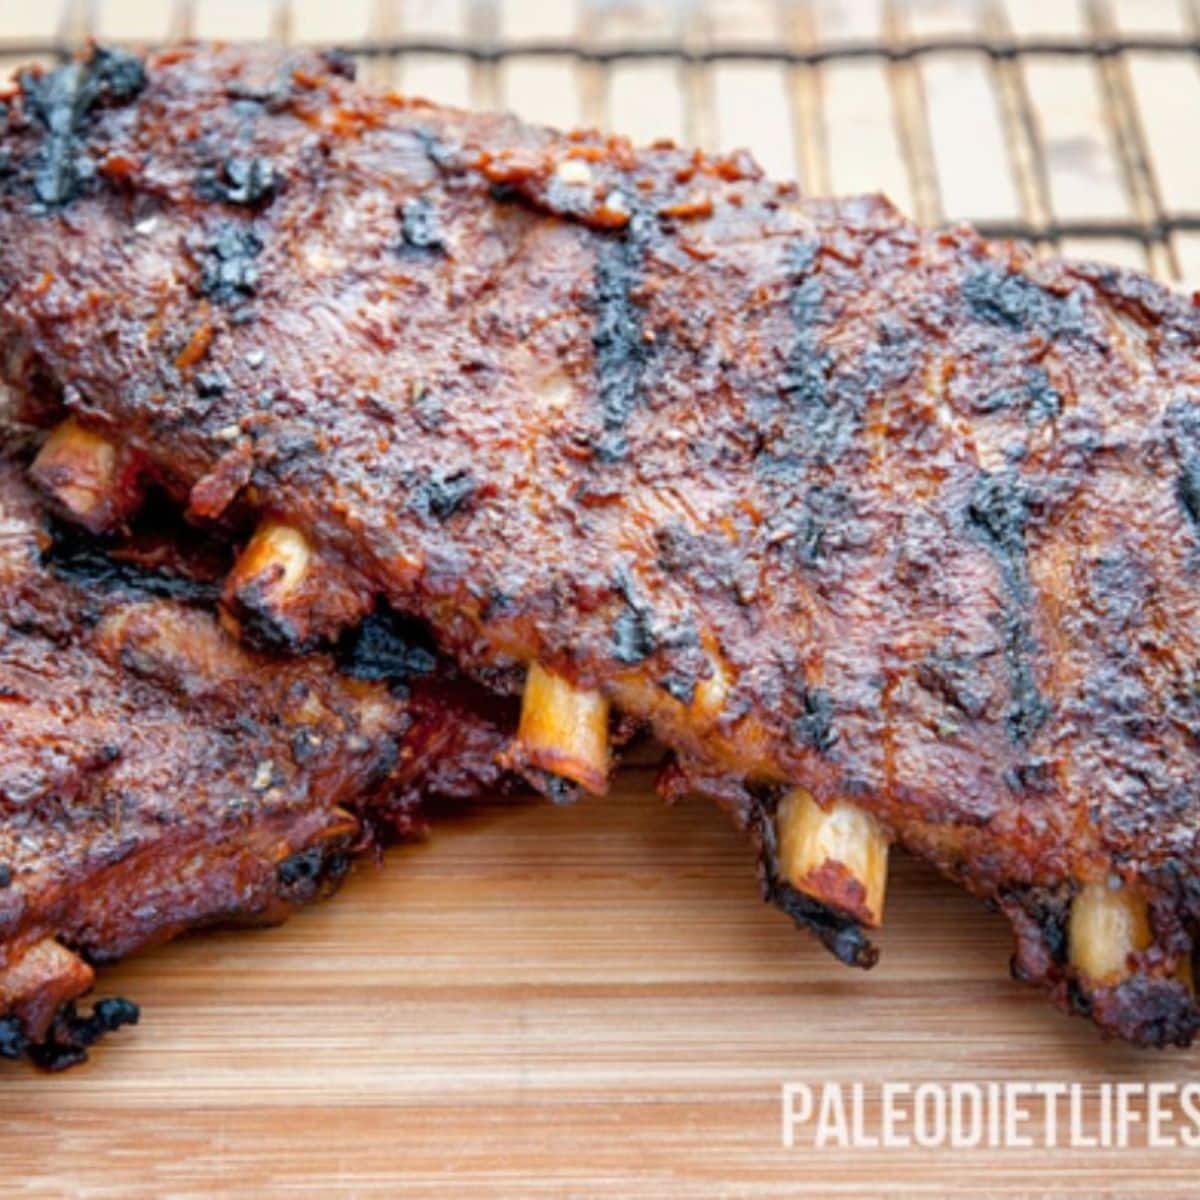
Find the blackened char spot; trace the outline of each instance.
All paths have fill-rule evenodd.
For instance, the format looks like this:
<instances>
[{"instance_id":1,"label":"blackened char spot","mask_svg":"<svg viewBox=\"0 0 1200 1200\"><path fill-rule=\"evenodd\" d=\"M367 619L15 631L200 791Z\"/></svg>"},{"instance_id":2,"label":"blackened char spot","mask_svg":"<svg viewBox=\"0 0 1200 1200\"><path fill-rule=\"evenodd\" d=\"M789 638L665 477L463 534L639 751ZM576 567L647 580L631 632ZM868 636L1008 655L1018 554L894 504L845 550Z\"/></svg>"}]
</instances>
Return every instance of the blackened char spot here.
<instances>
[{"instance_id":1,"label":"blackened char spot","mask_svg":"<svg viewBox=\"0 0 1200 1200\"><path fill-rule=\"evenodd\" d=\"M438 135L431 129L418 127L412 131L426 155L433 164L441 169L449 170L455 166L460 155L459 149L442 141Z\"/></svg>"},{"instance_id":2,"label":"blackened char spot","mask_svg":"<svg viewBox=\"0 0 1200 1200\"><path fill-rule=\"evenodd\" d=\"M1006 716L1006 727L1010 738L1015 744L1028 743L1049 717L1050 709L1037 687L1032 666L1032 657L1035 649L1026 614L1018 608L1011 606L1004 616L1004 651L1010 677L1011 700Z\"/></svg>"},{"instance_id":3,"label":"blackened char spot","mask_svg":"<svg viewBox=\"0 0 1200 1200\"><path fill-rule=\"evenodd\" d=\"M1011 474L983 474L978 477L968 504L968 520L985 536L1007 572L1023 583L1025 575L1025 530L1028 519L1028 496L1019 479Z\"/></svg>"},{"instance_id":4,"label":"blackened char spot","mask_svg":"<svg viewBox=\"0 0 1200 1200\"><path fill-rule=\"evenodd\" d=\"M642 380L648 357L642 322L642 310L634 297L642 276L645 254L646 224L636 215L624 232L601 239L595 267L593 344L599 401L601 430L594 444L597 460L606 463L619 462L628 452L627 426L638 404Z\"/></svg>"},{"instance_id":5,"label":"blackened char spot","mask_svg":"<svg viewBox=\"0 0 1200 1200\"><path fill-rule=\"evenodd\" d=\"M127 103L143 89L147 80L141 60L124 51L95 46L86 60L69 63L42 76L28 70L19 77L26 110L47 133L32 163L32 189L37 202L47 207L59 207L76 197L96 173L91 157L78 143L87 117L97 105Z\"/></svg>"},{"instance_id":6,"label":"blackened char spot","mask_svg":"<svg viewBox=\"0 0 1200 1200\"><path fill-rule=\"evenodd\" d=\"M648 614L642 609L627 603L614 621L612 638L614 659L625 664L635 664L644 660L654 652L655 640L651 630Z\"/></svg>"},{"instance_id":7,"label":"blackened char spot","mask_svg":"<svg viewBox=\"0 0 1200 1200\"><path fill-rule=\"evenodd\" d=\"M1195 395L1182 391L1168 406L1165 421L1179 469L1176 490L1178 500L1185 514L1194 525L1200 526L1200 406Z\"/></svg>"},{"instance_id":8,"label":"blackened char spot","mask_svg":"<svg viewBox=\"0 0 1200 1200\"><path fill-rule=\"evenodd\" d=\"M169 598L200 607L207 607L216 603L221 591L220 583L185 573L154 569L111 557L103 546L75 528L55 521L51 523L52 543L45 556L47 564L58 574L82 586L85 592L95 589L137 597Z\"/></svg>"},{"instance_id":9,"label":"blackened char spot","mask_svg":"<svg viewBox=\"0 0 1200 1200\"><path fill-rule=\"evenodd\" d=\"M357 75L357 65L349 52L339 48L333 48L322 51L319 56L322 62L332 75L338 76L353 81Z\"/></svg>"},{"instance_id":10,"label":"blackened char spot","mask_svg":"<svg viewBox=\"0 0 1200 1200\"><path fill-rule=\"evenodd\" d=\"M1026 418L1029 423L1035 425L1054 418L1060 414L1062 406L1062 397L1052 385L1044 368L1037 367L1030 370L1027 376L1026 385L1027 402L1026 407Z\"/></svg>"},{"instance_id":11,"label":"blackened char spot","mask_svg":"<svg viewBox=\"0 0 1200 1200\"><path fill-rule=\"evenodd\" d=\"M19 1059L25 1052L28 1047L28 1040L25 1035L20 1020L14 1016L0 1017L0 1056L12 1060Z\"/></svg>"},{"instance_id":12,"label":"blackened char spot","mask_svg":"<svg viewBox=\"0 0 1200 1200\"><path fill-rule=\"evenodd\" d=\"M1008 409L1023 411L1027 424L1035 426L1059 415L1062 405L1062 397L1051 383L1044 368L1037 367L1030 370L1022 387L1004 387L975 397L971 404L974 410L981 413L990 413Z\"/></svg>"},{"instance_id":13,"label":"blackened char spot","mask_svg":"<svg viewBox=\"0 0 1200 1200\"><path fill-rule=\"evenodd\" d=\"M256 260L263 249L263 242L251 228L228 222L220 225L206 245L200 286L203 294L219 303L236 304L254 295L260 275Z\"/></svg>"},{"instance_id":14,"label":"blackened char spot","mask_svg":"<svg viewBox=\"0 0 1200 1200\"><path fill-rule=\"evenodd\" d=\"M202 399L216 399L225 394L229 387L229 378L223 371L199 371L194 378L194 388L198 397Z\"/></svg>"},{"instance_id":15,"label":"blackened char spot","mask_svg":"<svg viewBox=\"0 0 1200 1200\"><path fill-rule=\"evenodd\" d=\"M782 880L768 864L764 866L764 890L767 901L774 904L793 920L798 928L809 930L838 960L847 965L866 969L874 966L878 959L878 949L870 940L861 926L850 918L833 910L794 888Z\"/></svg>"},{"instance_id":16,"label":"blackened char spot","mask_svg":"<svg viewBox=\"0 0 1200 1200\"><path fill-rule=\"evenodd\" d=\"M1007 594L1005 605L1000 617L1005 658L1010 680L1010 704L1005 718L1009 739L1018 744L1028 742L1049 716L1049 707L1037 688L1032 664L1036 649L1028 615L1029 595L1026 560L1025 530L1029 517L1029 495L1016 474L1007 472L998 474L980 473L967 506L967 520L988 545L999 563Z\"/></svg>"},{"instance_id":17,"label":"blackened char spot","mask_svg":"<svg viewBox=\"0 0 1200 1200\"><path fill-rule=\"evenodd\" d=\"M624 565L616 571L613 582L614 587L624 600L624 606L614 622L612 638L614 658L624 663L634 664L642 661L655 652L657 640L653 627L653 610L641 594L631 573Z\"/></svg>"},{"instance_id":18,"label":"blackened char spot","mask_svg":"<svg viewBox=\"0 0 1200 1200\"><path fill-rule=\"evenodd\" d=\"M787 551L799 564L809 567L818 565L832 554L851 549L867 537L862 521L856 517L850 491L842 484L824 486L819 484L808 488L797 497L794 503L781 506L769 515L768 522L772 543ZM778 462L778 466L783 473L794 467L792 463Z\"/></svg>"},{"instance_id":19,"label":"blackened char spot","mask_svg":"<svg viewBox=\"0 0 1200 1200\"><path fill-rule=\"evenodd\" d=\"M498 204L520 203L521 193L514 184L502 182L496 182L489 185L489 196Z\"/></svg>"},{"instance_id":20,"label":"blackened char spot","mask_svg":"<svg viewBox=\"0 0 1200 1200\"><path fill-rule=\"evenodd\" d=\"M322 843L291 855L279 864L276 872L280 894L291 903L302 904L330 891L341 881L349 867L349 857L343 846Z\"/></svg>"},{"instance_id":21,"label":"blackened char spot","mask_svg":"<svg viewBox=\"0 0 1200 1200\"><path fill-rule=\"evenodd\" d=\"M1023 274L1017 273L1010 274L993 265L988 265L969 276L963 283L962 293L970 312L979 320L1017 330L1041 333L1051 337L1068 330L1073 322L1068 303L1061 297L1044 289Z\"/></svg>"},{"instance_id":22,"label":"blackened char spot","mask_svg":"<svg viewBox=\"0 0 1200 1200\"><path fill-rule=\"evenodd\" d=\"M427 631L416 623L400 616L385 605L370 615L357 627L343 634L335 650L340 668L351 677L364 680L402 683L413 677L431 674L438 663Z\"/></svg>"},{"instance_id":23,"label":"blackened char spot","mask_svg":"<svg viewBox=\"0 0 1200 1200\"><path fill-rule=\"evenodd\" d=\"M819 688L805 688L801 697L802 715L793 722L793 734L799 742L822 752L828 751L837 741L837 734L833 727L833 717L834 705L829 692Z\"/></svg>"},{"instance_id":24,"label":"blackened char spot","mask_svg":"<svg viewBox=\"0 0 1200 1200\"><path fill-rule=\"evenodd\" d=\"M79 1063L87 1058L86 1050L106 1034L129 1024L137 1024L140 1014L137 1004L120 997L98 1000L89 1015L80 1014L72 1001L57 1014L45 1039L39 1043L26 1045L26 1051L31 1061L43 1070L58 1071Z\"/></svg>"},{"instance_id":25,"label":"blackened char spot","mask_svg":"<svg viewBox=\"0 0 1200 1200\"><path fill-rule=\"evenodd\" d=\"M1178 495L1185 512L1194 524L1200 525L1200 457L1189 457L1183 463L1178 483Z\"/></svg>"},{"instance_id":26,"label":"blackened char spot","mask_svg":"<svg viewBox=\"0 0 1200 1200\"><path fill-rule=\"evenodd\" d=\"M886 352L875 346L861 357L861 369L836 371L833 357L825 345L826 269L818 240L805 238L788 250L788 308L793 333L784 366L773 388L750 396L749 409L762 443L754 464L770 495L772 544L807 568L823 564L837 552L852 549L864 536L845 476L830 475L856 444L869 391L883 382L882 363L890 362L906 373L908 354L898 347L903 331L891 321L881 323L879 335L888 345ZM839 289L836 281L829 290L836 295Z\"/></svg>"},{"instance_id":27,"label":"blackened char spot","mask_svg":"<svg viewBox=\"0 0 1200 1200\"><path fill-rule=\"evenodd\" d=\"M800 476L809 464L830 464L841 456L860 424L862 395L861 381L851 377L834 379L831 356L822 344L821 332L824 319L825 285L820 272L819 242L805 239L793 247L789 267L792 285L788 303L794 338L788 352L785 369L778 382L778 391L784 402L783 425L772 438L762 466L766 473L786 479Z\"/></svg>"},{"instance_id":28,"label":"blackened char spot","mask_svg":"<svg viewBox=\"0 0 1200 1200\"><path fill-rule=\"evenodd\" d=\"M254 208L260 207L272 198L281 187L282 179L268 158L228 158L219 166L202 167L196 178L196 192L201 199Z\"/></svg>"},{"instance_id":29,"label":"blackened char spot","mask_svg":"<svg viewBox=\"0 0 1200 1200\"><path fill-rule=\"evenodd\" d=\"M11 867L6 863L0 863L0 888L6 888L10 886L12 882L13 876Z\"/></svg>"},{"instance_id":30,"label":"blackened char spot","mask_svg":"<svg viewBox=\"0 0 1200 1200\"><path fill-rule=\"evenodd\" d=\"M816 271L819 258L819 244L814 241L802 241L793 248L789 268L793 278L788 303L795 339L788 355L787 366L779 385L783 395L803 408L825 403L829 357L821 352L816 339L816 330L820 317L824 294L823 283Z\"/></svg>"},{"instance_id":31,"label":"blackened char spot","mask_svg":"<svg viewBox=\"0 0 1200 1200\"><path fill-rule=\"evenodd\" d=\"M1027 888L1019 897L1021 905L1033 920L1040 935L1044 948L1054 962L1061 965L1066 963L1068 951L1068 900L1054 892L1039 888Z\"/></svg>"},{"instance_id":32,"label":"blackened char spot","mask_svg":"<svg viewBox=\"0 0 1200 1200\"><path fill-rule=\"evenodd\" d=\"M444 252L446 248L445 239L437 209L429 198L423 195L412 197L400 205L399 212L402 239L400 249L424 252Z\"/></svg>"},{"instance_id":33,"label":"blackened char spot","mask_svg":"<svg viewBox=\"0 0 1200 1200\"><path fill-rule=\"evenodd\" d=\"M662 688L677 701L684 705L691 705L694 699L697 686L697 679L691 675L683 676L673 672L664 675L660 680Z\"/></svg>"},{"instance_id":34,"label":"blackened char spot","mask_svg":"<svg viewBox=\"0 0 1200 1200\"><path fill-rule=\"evenodd\" d=\"M477 489L477 483L469 469L459 469L444 473L435 473L418 484L413 491L413 504L422 512L440 521L446 520L467 505Z\"/></svg>"}]
</instances>

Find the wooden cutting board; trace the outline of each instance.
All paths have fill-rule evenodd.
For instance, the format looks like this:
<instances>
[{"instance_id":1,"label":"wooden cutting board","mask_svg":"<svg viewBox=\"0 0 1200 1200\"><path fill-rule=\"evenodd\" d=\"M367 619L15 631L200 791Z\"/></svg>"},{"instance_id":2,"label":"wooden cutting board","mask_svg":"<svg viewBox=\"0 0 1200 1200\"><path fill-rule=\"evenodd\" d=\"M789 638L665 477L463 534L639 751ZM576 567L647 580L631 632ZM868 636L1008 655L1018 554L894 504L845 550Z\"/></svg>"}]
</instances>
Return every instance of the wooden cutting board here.
<instances>
[{"instance_id":1,"label":"wooden cutting board","mask_svg":"<svg viewBox=\"0 0 1200 1200\"><path fill-rule=\"evenodd\" d=\"M718 811L697 801L663 808L645 770L622 774L611 796L569 808L492 804L440 827L431 843L392 851L382 869L362 866L335 899L272 931L209 936L175 944L102 975L101 994L125 994L142 1004L143 1022L100 1045L90 1064L54 1078L0 1063L0 1193L60 1196L361 1195L513 1196L862 1195L1200 1195L1199 1155L1191 1150L784 1150L779 1139L783 1083L944 1081L1183 1082L1195 1076L1200 1052L1141 1053L1108 1043L1008 978L1006 925L901 855L894 864L882 963L868 974L846 970L759 901L749 847ZM1200 211L1200 170L1193 146L1200 82L1194 62L1123 54L1103 66L1065 58L1018 64L964 51L891 66L875 59L797 68L738 60L685 68L662 58L624 60L603 71L563 58L515 58L493 67L442 54L367 64L373 78L454 103L511 107L534 120L599 122L645 140L664 135L720 148L748 144L775 175L800 177L811 192L883 189L921 219L1135 219L1156 202L1171 211ZM897 0L560 3L467 0L5 0L0 7L0 71L9 46L59 37L275 36L322 43L375 37L559 39L797 44L898 35L1084 36L1105 28L1173 34L1195 24L1194 6L1169 0ZM1179 284L1200 282L1200 234L1180 233L1147 248L1131 240L1089 238L1060 248L1150 269Z\"/></svg>"},{"instance_id":2,"label":"wooden cutting board","mask_svg":"<svg viewBox=\"0 0 1200 1200\"><path fill-rule=\"evenodd\" d=\"M103 974L101 992L125 994L142 1004L143 1023L100 1044L89 1064L53 1077L6 1065L1 1072L0 1176L4 1193L119 1197L229 1194L561 1196L791 1195L1104 1194L1197 1194L1197 1151L837 1150L780 1146L781 1086L784 1082L1186 1080L1195 1076L1196 1053L1143 1053L1100 1041L1088 1024L1053 1012L1037 993L1008 980L1005 924L914 863L896 856L882 962L869 974L844 969L758 898L749 847L718 810L696 800L664 808L645 769L622 774L612 795L563 810L537 804L493 804L440 826L431 842L392 850L381 869L364 863L335 898L277 929L194 937Z\"/></svg>"}]
</instances>

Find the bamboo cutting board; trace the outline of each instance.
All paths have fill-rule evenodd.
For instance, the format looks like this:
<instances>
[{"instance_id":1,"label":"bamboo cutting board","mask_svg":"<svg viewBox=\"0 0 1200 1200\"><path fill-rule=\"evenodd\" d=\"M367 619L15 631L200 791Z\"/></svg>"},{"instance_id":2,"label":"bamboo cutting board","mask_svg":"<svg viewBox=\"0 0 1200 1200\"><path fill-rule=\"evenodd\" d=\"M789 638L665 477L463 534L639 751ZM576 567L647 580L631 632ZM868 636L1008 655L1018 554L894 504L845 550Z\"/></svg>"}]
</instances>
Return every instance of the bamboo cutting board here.
<instances>
[{"instance_id":1,"label":"bamboo cutting board","mask_svg":"<svg viewBox=\"0 0 1200 1200\"><path fill-rule=\"evenodd\" d=\"M124 994L142 1004L143 1023L102 1043L89 1064L55 1078L0 1064L0 1193L16 1195L203 1196L230 1194L559 1196L1200 1195L1197 1150L817 1150L780 1144L783 1084L988 1081L1185 1082L1196 1077L1200 1052L1152 1054L1106 1043L1007 977L1007 926L918 865L895 855L881 965L868 974L846 970L759 901L749 846L718 811L695 800L665 809L644 766L621 774L611 795L559 811L536 803L487 803L438 827L430 843L394 849L380 869L363 863L336 897L276 930L207 936L172 945L101 975L101 994ZM1192 145L1200 88L1195 60L1121 53L1099 65L1083 59L995 60L965 49L891 64L872 58L805 66L736 59L689 67L665 55L621 60L603 68L552 55L481 64L434 52L366 64L376 80L453 103L510 107L533 119L605 124L645 141L662 135L719 148L749 144L774 175L799 177L810 191L883 190L924 221L966 217L995 223L1126 222L1200 210L1200 171ZM131 0L5 0L0 7L0 60L8 64L56 38L276 37L318 43L388 37L688 45L786 44L802 48L862 38L1189 32L1197 26L1192 0L967 0L554 4L524 0L201 0L173 3ZM1145 268L1182 287L1200 282L1200 235L1173 228L1146 242L1120 236L1062 240L1056 248Z\"/></svg>"},{"instance_id":2,"label":"bamboo cutting board","mask_svg":"<svg viewBox=\"0 0 1200 1200\"><path fill-rule=\"evenodd\" d=\"M1195 1053L1146 1054L1099 1041L1090 1026L1052 1012L1038 994L1008 980L1006 925L915 864L896 857L882 962L869 974L845 970L758 899L748 845L715 808L693 800L669 810L652 798L648 770L624 774L612 795L562 811L539 805L492 805L441 826L430 843L390 851L381 870L364 864L334 899L273 930L205 936L174 944L103 975L102 987L142 1003L143 1023L100 1044L89 1063L55 1078L6 1067L0 1165L5 1193L114 1197L237 1194L512 1196L775 1196L999 1194L1066 1195L1197 1193L1196 1151L783 1150L780 1135L780 1086L787 1081L1185 1080L1195 1076Z\"/></svg>"}]
</instances>

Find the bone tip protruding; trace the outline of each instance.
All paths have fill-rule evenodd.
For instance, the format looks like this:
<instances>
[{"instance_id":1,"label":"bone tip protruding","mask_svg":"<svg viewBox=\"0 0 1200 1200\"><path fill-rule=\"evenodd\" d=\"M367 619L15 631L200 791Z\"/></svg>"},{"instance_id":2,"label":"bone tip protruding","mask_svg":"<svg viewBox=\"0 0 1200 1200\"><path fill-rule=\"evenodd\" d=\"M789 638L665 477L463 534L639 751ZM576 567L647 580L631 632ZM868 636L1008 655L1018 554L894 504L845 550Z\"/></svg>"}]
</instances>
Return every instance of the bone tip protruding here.
<instances>
[{"instance_id":1,"label":"bone tip protruding","mask_svg":"<svg viewBox=\"0 0 1200 1200\"><path fill-rule=\"evenodd\" d=\"M310 650L358 622L371 610L375 594L370 584L345 565L342 559L310 540L306 532L292 524L269 515L264 517L237 559L226 581L222 600L224 620L234 633L247 633L251 639L294 650Z\"/></svg>"},{"instance_id":2,"label":"bone tip protruding","mask_svg":"<svg viewBox=\"0 0 1200 1200\"><path fill-rule=\"evenodd\" d=\"M882 922L886 889L889 838L874 817L861 807L843 800L823 808L807 790L797 787L782 797L775 816L780 876L795 889L871 928L878 927Z\"/></svg>"},{"instance_id":3,"label":"bone tip protruding","mask_svg":"<svg viewBox=\"0 0 1200 1200\"><path fill-rule=\"evenodd\" d=\"M43 444L31 467L32 478L75 523L96 534L112 530L131 516L141 501L140 476L136 457L102 435L84 427L75 417L70 417L55 428Z\"/></svg>"},{"instance_id":4,"label":"bone tip protruding","mask_svg":"<svg viewBox=\"0 0 1200 1200\"><path fill-rule=\"evenodd\" d=\"M18 1015L27 1035L34 1039L42 1037L62 1005L86 992L94 982L94 972L91 966L52 937L46 937L32 945L0 971L0 1013Z\"/></svg>"},{"instance_id":5,"label":"bone tip protruding","mask_svg":"<svg viewBox=\"0 0 1200 1200\"><path fill-rule=\"evenodd\" d=\"M234 632L247 634L273 645L284 645L295 648L307 646L312 633L312 599L301 587L314 569L314 552L305 534L293 526L267 517L260 524L238 557L226 581L223 598L224 620L232 622Z\"/></svg>"},{"instance_id":6,"label":"bone tip protruding","mask_svg":"<svg viewBox=\"0 0 1200 1200\"><path fill-rule=\"evenodd\" d=\"M267 588L284 597L298 586L310 569L312 562L312 549L303 532L288 524L268 518L260 524L236 562L230 579L235 589L250 586Z\"/></svg>"},{"instance_id":7,"label":"bone tip protruding","mask_svg":"<svg viewBox=\"0 0 1200 1200\"><path fill-rule=\"evenodd\" d=\"M1091 986L1112 986L1131 976L1130 956L1149 947L1153 940L1146 900L1125 885L1113 887L1106 882L1095 882L1084 885L1071 903L1068 927L1069 961Z\"/></svg>"},{"instance_id":8,"label":"bone tip protruding","mask_svg":"<svg viewBox=\"0 0 1200 1200\"><path fill-rule=\"evenodd\" d=\"M589 792L600 794L606 790L610 765L609 733L609 700L598 691L580 688L562 676L534 662L528 669L517 735L509 757L514 766L544 772L577 784Z\"/></svg>"}]
</instances>

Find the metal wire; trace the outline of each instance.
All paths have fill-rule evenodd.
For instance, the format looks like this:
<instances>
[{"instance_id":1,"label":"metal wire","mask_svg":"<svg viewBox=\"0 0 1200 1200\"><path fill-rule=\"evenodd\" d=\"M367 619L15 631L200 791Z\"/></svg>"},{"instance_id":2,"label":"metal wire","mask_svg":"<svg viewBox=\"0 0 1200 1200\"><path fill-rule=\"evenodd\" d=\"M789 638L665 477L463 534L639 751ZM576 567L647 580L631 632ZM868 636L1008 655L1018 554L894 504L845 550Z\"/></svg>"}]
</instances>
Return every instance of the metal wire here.
<instances>
[{"instance_id":1,"label":"metal wire","mask_svg":"<svg viewBox=\"0 0 1200 1200\"><path fill-rule=\"evenodd\" d=\"M626 61L671 58L685 63L710 65L726 62L753 62L797 66L815 66L867 58L900 63L938 54L969 52L981 54L995 60L1047 57L1102 59L1128 53L1200 55L1200 38L1184 35L1109 36L1078 38L1001 38L953 36L896 41L876 39L832 41L808 48L744 44L691 46L671 41L595 46L564 40L531 40L499 41L478 39L386 37L340 43L340 48L360 58L401 58L413 54L456 56L483 63L498 63L509 58L571 58L581 62L605 65ZM75 48L59 39L12 41L0 39L0 56L67 58Z\"/></svg>"}]
</instances>

